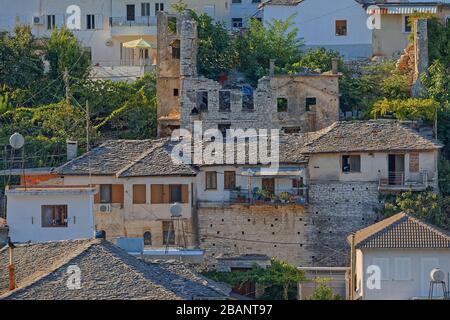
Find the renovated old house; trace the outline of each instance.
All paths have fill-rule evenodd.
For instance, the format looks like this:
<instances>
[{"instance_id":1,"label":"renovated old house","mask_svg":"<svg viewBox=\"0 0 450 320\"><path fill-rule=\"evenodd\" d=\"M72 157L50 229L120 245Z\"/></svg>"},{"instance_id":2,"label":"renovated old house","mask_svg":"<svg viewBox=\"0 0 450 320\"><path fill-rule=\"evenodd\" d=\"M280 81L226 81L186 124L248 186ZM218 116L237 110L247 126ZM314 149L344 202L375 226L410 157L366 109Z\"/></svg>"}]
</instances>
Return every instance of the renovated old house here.
<instances>
[{"instance_id":1,"label":"renovated old house","mask_svg":"<svg viewBox=\"0 0 450 320\"><path fill-rule=\"evenodd\" d=\"M354 256L353 272L354 282L350 290L354 291L351 298L366 300L398 300L421 299L436 298L442 299L446 294L440 282L433 283L431 276L432 269L440 269L445 276L444 281L448 284L448 273L450 269L450 234L446 231L412 217L404 213L400 213L363 229L348 237L349 244L353 245L352 251ZM379 286L371 285L376 284L374 280L380 281ZM378 271L374 274L375 267Z\"/></svg>"}]
</instances>

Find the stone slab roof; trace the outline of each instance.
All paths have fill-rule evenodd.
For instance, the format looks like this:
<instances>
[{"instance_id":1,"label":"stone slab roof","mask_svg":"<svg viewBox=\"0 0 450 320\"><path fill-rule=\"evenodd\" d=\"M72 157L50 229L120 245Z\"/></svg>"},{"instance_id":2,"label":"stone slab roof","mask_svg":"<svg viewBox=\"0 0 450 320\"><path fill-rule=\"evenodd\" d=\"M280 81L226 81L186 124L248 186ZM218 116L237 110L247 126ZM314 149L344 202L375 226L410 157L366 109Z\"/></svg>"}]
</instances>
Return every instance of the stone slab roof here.
<instances>
[{"instance_id":1,"label":"stone slab roof","mask_svg":"<svg viewBox=\"0 0 450 320\"><path fill-rule=\"evenodd\" d=\"M260 5L260 7L262 7L266 5L282 5L293 6L297 5L303 1L305 0L265 0L267 1L263 1Z\"/></svg>"},{"instance_id":2,"label":"stone slab roof","mask_svg":"<svg viewBox=\"0 0 450 320\"><path fill-rule=\"evenodd\" d=\"M400 213L356 232L355 235L355 248L442 248L446 248L450 249L450 234L436 227L421 221L404 213ZM352 241L349 235L348 242Z\"/></svg>"},{"instance_id":3,"label":"stone slab roof","mask_svg":"<svg viewBox=\"0 0 450 320\"><path fill-rule=\"evenodd\" d=\"M443 147L437 141L433 141L421 136L420 134L404 126L397 121L387 120L374 120L370 121L345 121L337 122L330 126L316 133L316 137L309 142L303 147L302 152L311 154L320 153L365 152L386 151L432 151Z\"/></svg>"},{"instance_id":4,"label":"stone slab roof","mask_svg":"<svg viewBox=\"0 0 450 320\"><path fill-rule=\"evenodd\" d=\"M167 139L155 139L151 140L111 140L106 142L89 152L65 164L57 169L58 173L64 175L88 175L89 173L93 175L116 175L120 177L151 176L178 175L195 175L196 171L192 167L184 165L176 165L171 161L170 154L172 146Z\"/></svg>"},{"instance_id":5,"label":"stone slab roof","mask_svg":"<svg viewBox=\"0 0 450 320\"><path fill-rule=\"evenodd\" d=\"M14 250L14 259L16 266L16 278L18 289L8 292L8 272L0 272L0 299L40 299L61 300L84 299L110 300L121 299L163 300L218 299L227 298L229 292L227 288L199 275L183 263L170 261L146 263L129 254L111 243L104 240L92 240L75 240L33 244L18 245ZM66 285L69 275L66 268L73 265L79 266L81 273L81 290L69 290ZM0 266L1 270L7 270L9 258L7 246L0 251Z\"/></svg>"}]
</instances>

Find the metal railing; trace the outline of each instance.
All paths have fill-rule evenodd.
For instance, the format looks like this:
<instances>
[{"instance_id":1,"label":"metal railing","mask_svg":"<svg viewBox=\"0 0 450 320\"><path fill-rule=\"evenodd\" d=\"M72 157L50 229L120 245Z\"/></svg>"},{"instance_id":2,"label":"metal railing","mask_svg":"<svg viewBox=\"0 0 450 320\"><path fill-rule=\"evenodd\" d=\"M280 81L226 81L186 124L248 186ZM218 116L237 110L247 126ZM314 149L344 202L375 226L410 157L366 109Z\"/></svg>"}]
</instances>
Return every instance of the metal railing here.
<instances>
[{"instance_id":1,"label":"metal railing","mask_svg":"<svg viewBox=\"0 0 450 320\"><path fill-rule=\"evenodd\" d=\"M250 204L254 205L263 204L278 204L276 205L291 204L304 205L308 204L309 196L307 187L303 187L301 188L277 189L273 192L265 191L258 188L254 188L253 190L245 189L238 189L230 191L230 204Z\"/></svg>"},{"instance_id":2,"label":"metal railing","mask_svg":"<svg viewBox=\"0 0 450 320\"><path fill-rule=\"evenodd\" d=\"M110 17L110 26L113 27L124 27L145 26L156 26L157 24L157 20L156 16L137 16L132 20L130 20L126 17Z\"/></svg>"},{"instance_id":3,"label":"metal railing","mask_svg":"<svg viewBox=\"0 0 450 320\"><path fill-rule=\"evenodd\" d=\"M423 171L418 173L410 173L407 177L404 172L389 172L387 177L381 177L379 181L379 186L382 188L393 188L391 189L399 188L403 188L407 189L414 188L428 188L428 175L426 171Z\"/></svg>"}]
</instances>

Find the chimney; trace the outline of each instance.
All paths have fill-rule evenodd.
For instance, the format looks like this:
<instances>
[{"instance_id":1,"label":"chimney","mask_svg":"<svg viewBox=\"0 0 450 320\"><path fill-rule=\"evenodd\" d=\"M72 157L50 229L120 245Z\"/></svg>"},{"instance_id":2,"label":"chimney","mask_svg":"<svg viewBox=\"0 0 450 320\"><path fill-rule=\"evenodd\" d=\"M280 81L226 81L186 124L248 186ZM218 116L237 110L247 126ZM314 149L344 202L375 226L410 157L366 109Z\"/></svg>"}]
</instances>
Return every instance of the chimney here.
<instances>
[{"instance_id":1,"label":"chimney","mask_svg":"<svg viewBox=\"0 0 450 320\"><path fill-rule=\"evenodd\" d=\"M78 155L78 141L68 140L66 142L67 156L67 160L69 161L77 157Z\"/></svg>"},{"instance_id":2,"label":"chimney","mask_svg":"<svg viewBox=\"0 0 450 320\"><path fill-rule=\"evenodd\" d=\"M15 289L16 289L15 276L15 266L13 260L13 251L15 247L13 243L11 241L10 237L8 237L9 257L9 267L8 265L9 272L9 290L11 291Z\"/></svg>"},{"instance_id":3,"label":"chimney","mask_svg":"<svg viewBox=\"0 0 450 320\"><path fill-rule=\"evenodd\" d=\"M332 74L338 74L339 60L340 59L334 58L332 60Z\"/></svg>"},{"instance_id":4,"label":"chimney","mask_svg":"<svg viewBox=\"0 0 450 320\"><path fill-rule=\"evenodd\" d=\"M270 59L269 64L269 76L273 77L272 76L274 75L275 71L275 59Z\"/></svg>"}]
</instances>

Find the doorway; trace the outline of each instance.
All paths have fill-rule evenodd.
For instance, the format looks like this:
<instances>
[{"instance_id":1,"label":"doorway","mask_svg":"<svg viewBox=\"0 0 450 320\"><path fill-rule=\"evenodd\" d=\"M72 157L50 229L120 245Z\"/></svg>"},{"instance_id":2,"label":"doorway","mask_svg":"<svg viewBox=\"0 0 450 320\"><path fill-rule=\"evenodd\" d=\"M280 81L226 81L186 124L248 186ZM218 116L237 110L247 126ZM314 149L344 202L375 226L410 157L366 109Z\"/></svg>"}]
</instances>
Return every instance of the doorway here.
<instances>
[{"instance_id":1,"label":"doorway","mask_svg":"<svg viewBox=\"0 0 450 320\"><path fill-rule=\"evenodd\" d=\"M135 5L126 5L127 21L135 21Z\"/></svg>"},{"instance_id":2,"label":"doorway","mask_svg":"<svg viewBox=\"0 0 450 320\"><path fill-rule=\"evenodd\" d=\"M392 154L388 156L388 162L389 184L391 185L402 185L404 184L405 176L405 156L401 154Z\"/></svg>"},{"instance_id":3,"label":"doorway","mask_svg":"<svg viewBox=\"0 0 450 320\"><path fill-rule=\"evenodd\" d=\"M275 179L273 178L266 178L262 179L262 188L263 190L268 192L273 195L274 193L275 195Z\"/></svg>"}]
</instances>

